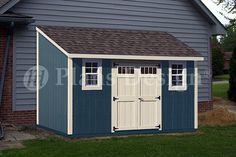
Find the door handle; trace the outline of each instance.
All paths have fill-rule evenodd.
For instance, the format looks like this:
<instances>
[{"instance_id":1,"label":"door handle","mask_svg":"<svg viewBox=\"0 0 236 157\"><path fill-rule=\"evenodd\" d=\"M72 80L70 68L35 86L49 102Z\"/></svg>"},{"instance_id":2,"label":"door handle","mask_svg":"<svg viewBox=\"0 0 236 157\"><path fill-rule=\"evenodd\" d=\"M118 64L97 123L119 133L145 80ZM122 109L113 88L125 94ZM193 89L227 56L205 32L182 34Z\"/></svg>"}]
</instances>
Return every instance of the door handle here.
<instances>
[{"instance_id":1,"label":"door handle","mask_svg":"<svg viewBox=\"0 0 236 157\"><path fill-rule=\"evenodd\" d=\"M139 98L140 101L144 101L144 99L143 98Z\"/></svg>"}]
</instances>

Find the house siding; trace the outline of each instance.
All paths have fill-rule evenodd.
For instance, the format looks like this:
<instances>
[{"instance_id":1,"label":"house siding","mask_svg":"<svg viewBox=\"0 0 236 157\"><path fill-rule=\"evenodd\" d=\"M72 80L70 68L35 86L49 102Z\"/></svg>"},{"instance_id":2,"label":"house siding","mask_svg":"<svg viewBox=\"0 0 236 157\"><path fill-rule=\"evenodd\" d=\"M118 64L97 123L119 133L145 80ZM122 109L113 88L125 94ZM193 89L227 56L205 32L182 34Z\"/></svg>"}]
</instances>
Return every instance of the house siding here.
<instances>
[{"instance_id":1,"label":"house siding","mask_svg":"<svg viewBox=\"0 0 236 157\"><path fill-rule=\"evenodd\" d=\"M83 91L80 83L78 82L81 80L82 70L82 59L73 59L73 66L75 70L75 77L74 77L76 84L73 88L73 124L74 128L73 132L75 137L79 136L83 137L92 136L101 136L124 135L134 134L157 133L161 132L157 130L147 130L129 131L125 131L117 132L113 134L111 132L111 107L112 103L111 98L111 83L107 78L111 72L112 64L112 60L103 60L102 66L103 70L103 89L100 91ZM162 102L162 132L183 132L194 131L194 84L190 84L192 80L194 83L194 62L187 62L187 90L179 92L169 91L168 81L162 87L162 91L163 95ZM168 72L169 65L169 61L162 61L161 63L162 65L163 79L168 80L169 70Z\"/></svg>"},{"instance_id":2,"label":"house siding","mask_svg":"<svg viewBox=\"0 0 236 157\"><path fill-rule=\"evenodd\" d=\"M39 126L52 129L62 133L67 134L67 106L68 102L67 89L68 89L67 84L67 77L60 77L57 69L62 69L62 76L64 76L64 71L66 75L67 61L67 56L66 56L46 39L41 35L39 35L39 65L45 67L48 72L48 80L45 86L42 86L43 88L39 90Z\"/></svg>"},{"instance_id":3,"label":"house siding","mask_svg":"<svg viewBox=\"0 0 236 157\"><path fill-rule=\"evenodd\" d=\"M78 1L70 0L42 0L38 1L34 0L25 0L20 2L14 7L11 10L15 12L34 17L34 19L37 21L26 28L19 28L15 30L14 39L14 100L13 104L16 106L20 106L25 109L35 109L36 98L36 94L25 89L22 83L22 76L29 67L34 66L36 62L35 35L35 26L39 25L74 26L85 27L106 28L140 30L164 31L170 33L203 55L206 61L199 63L199 72L201 76L199 91L199 101L211 101L210 65L209 48L210 25L194 7L189 0L131 0L127 1L121 0L76 0Z\"/></svg>"},{"instance_id":4,"label":"house siding","mask_svg":"<svg viewBox=\"0 0 236 157\"><path fill-rule=\"evenodd\" d=\"M11 33L11 43L9 49L7 63L7 68L4 83L2 99L0 106L0 121L4 123L12 124L17 125L34 125L36 120L35 111L26 111L20 112L14 111L12 104L13 90L12 92L13 73L12 74L13 68L13 36ZM3 66L4 54L5 48L6 50L7 36L8 28L6 27L0 27L0 74L2 74Z\"/></svg>"}]
</instances>

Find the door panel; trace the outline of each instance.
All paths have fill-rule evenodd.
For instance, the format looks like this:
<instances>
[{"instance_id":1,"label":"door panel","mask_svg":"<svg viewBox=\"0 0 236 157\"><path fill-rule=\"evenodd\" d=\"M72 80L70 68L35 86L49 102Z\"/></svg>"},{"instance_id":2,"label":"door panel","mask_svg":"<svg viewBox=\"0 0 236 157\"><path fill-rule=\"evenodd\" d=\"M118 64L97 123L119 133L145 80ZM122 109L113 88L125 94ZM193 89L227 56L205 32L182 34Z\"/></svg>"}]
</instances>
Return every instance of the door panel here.
<instances>
[{"instance_id":1,"label":"door panel","mask_svg":"<svg viewBox=\"0 0 236 157\"><path fill-rule=\"evenodd\" d=\"M151 129L155 128L155 127L157 124L157 102L155 101L141 101L140 104L140 116L141 114L140 121L140 126L138 127L146 129Z\"/></svg>"},{"instance_id":2,"label":"door panel","mask_svg":"<svg viewBox=\"0 0 236 157\"><path fill-rule=\"evenodd\" d=\"M118 130L125 130L136 129L137 127L136 118L137 120L136 107L136 102L132 101L120 101L118 102L117 103L117 113L118 111L117 118L117 124Z\"/></svg>"}]
</instances>

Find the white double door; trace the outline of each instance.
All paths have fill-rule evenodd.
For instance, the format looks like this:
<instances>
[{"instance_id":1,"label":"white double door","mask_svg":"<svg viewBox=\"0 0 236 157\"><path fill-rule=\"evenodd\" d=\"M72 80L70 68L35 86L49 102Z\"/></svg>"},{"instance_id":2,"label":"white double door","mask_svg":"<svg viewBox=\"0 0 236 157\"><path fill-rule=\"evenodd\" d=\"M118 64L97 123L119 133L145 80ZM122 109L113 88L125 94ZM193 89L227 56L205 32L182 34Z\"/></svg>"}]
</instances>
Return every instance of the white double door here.
<instances>
[{"instance_id":1,"label":"white double door","mask_svg":"<svg viewBox=\"0 0 236 157\"><path fill-rule=\"evenodd\" d=\"M160 64L146 64L124 63L113 63L112 74L112 131L134 130L149 129L156 129L161 130L161 124L162 118L161 112L162 108L161 97L162 99L161 92L162 85L161 78L162 78Z\"/></svg>"}]
</instances>

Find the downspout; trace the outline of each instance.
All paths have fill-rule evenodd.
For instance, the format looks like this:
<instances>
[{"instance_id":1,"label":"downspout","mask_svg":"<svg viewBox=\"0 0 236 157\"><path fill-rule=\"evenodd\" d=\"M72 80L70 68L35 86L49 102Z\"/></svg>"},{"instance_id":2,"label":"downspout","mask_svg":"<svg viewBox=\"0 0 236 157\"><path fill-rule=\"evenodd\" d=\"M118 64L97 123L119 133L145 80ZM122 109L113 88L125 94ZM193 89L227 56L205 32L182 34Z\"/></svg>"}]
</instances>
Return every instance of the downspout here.
<instances>
[{"instance_id":1,"label":"downspout","mask_svg":"<svg viewBox=\"0 0 236 157\"><path fill-rule=\"evenodd\" d=\"M12 30L14 26L14 22L11 22L9 27L8 29L6 43L6 47L3 55L4 55L3 65L0 83L0 107L2 104L3 91L5 79L7 68L8 55L11 42L11 40Z\"/></svg>"},{"instance_id":2,"label":"downspout","mask_svg":"<svg viewBox=\"0 0 236 157\"><path fill-rule=\"evenodd\" d=\"M6 47L3 55L4 55L3 65L1 77L0 84L0 108L2 104L3 91L5 79L7 68L8 55L11 42L11 40L12 30L14 26L14 22L11 22L9 27L8 29L6 43ZM0 139L1 141L4 137L4 132L2 123L0 121Z\"/></svg>"}]
</instances>

